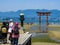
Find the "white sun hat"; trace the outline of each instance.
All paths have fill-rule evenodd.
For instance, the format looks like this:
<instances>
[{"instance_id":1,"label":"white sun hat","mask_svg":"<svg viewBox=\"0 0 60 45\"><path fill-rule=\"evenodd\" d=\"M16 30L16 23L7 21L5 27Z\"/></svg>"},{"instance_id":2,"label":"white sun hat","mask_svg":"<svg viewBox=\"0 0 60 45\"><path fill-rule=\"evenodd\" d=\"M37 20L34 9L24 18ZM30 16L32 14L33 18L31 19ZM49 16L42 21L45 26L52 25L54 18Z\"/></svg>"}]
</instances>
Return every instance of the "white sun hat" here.
<instances>
[{"instance_id":1,"label":"white sun hat","mask_svg":"<svg viewBox=\"0 0 60 45\"><path fill-rule=\"evenodd\" d=\"M10 21L13 21L11 18Z\"/></svg>"}]
</instances>

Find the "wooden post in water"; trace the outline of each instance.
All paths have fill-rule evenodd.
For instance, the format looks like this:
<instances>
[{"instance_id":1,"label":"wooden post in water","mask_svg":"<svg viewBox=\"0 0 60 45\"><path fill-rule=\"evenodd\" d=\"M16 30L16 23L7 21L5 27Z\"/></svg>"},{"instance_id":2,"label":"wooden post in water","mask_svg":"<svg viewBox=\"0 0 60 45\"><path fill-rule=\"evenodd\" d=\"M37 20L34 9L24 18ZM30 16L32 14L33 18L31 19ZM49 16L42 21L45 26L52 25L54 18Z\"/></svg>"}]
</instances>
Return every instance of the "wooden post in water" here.
<instances>
[{"instance_id":1,"label":"wooden post in water","mask_svg":"<svg viewBox=\"0 0 60 45\"><path fill-rule=\"evenodd\" d=\"M41 16L39 16L39 30L41 33Z\"/></svg>"}]
</instances>

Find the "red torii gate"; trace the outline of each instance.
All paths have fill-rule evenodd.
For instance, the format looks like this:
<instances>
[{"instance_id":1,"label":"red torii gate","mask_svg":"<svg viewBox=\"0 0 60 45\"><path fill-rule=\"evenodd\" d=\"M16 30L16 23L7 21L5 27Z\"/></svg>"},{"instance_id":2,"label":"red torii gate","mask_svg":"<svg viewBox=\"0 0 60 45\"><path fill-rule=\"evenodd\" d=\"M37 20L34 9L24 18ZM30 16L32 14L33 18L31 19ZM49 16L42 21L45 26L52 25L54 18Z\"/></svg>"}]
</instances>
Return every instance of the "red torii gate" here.
<instances>
[{"instance_id":1,"label":"red torii gate","mask_svg":"<svg viewBox=\"0 0 60 45\"><path fill-rule=\"evenodd\" d=\"M51 12L37 12L39 17L39 29L41 32L41 16L46 16L46 33L48 29L48 16L49 16Z\"/></svg>"}]
</instances>

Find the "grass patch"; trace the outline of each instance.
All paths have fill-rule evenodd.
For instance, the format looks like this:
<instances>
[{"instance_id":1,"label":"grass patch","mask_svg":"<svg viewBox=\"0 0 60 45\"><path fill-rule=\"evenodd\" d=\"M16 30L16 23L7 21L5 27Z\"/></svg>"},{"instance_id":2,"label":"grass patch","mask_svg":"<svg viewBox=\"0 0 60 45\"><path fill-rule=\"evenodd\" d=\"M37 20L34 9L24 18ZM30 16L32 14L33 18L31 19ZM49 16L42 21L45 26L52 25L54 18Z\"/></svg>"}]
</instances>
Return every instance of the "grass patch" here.
<instances>
[{"instance_id":1,"label":"grass patch","mask_svg":"<svg viewBox=\"0 0 60 45\"><path fill-rule=\"evenodd\" d=\"M46 36L42 36L44 37L34 37L32 38L32 42L45 42L54 43L58 43L55 41L48 38L50 37Z\"/></svg>"},{"instance_id":2,"label":"grass patch","mask_svg":"<svg viewBox=\"0 0 60 45\"><path fill-rule=\"evenodd\" d=\"M52 25L48 26L48 28L60 28L60 26L58 25Z\"/></svg>"}]
</instances>

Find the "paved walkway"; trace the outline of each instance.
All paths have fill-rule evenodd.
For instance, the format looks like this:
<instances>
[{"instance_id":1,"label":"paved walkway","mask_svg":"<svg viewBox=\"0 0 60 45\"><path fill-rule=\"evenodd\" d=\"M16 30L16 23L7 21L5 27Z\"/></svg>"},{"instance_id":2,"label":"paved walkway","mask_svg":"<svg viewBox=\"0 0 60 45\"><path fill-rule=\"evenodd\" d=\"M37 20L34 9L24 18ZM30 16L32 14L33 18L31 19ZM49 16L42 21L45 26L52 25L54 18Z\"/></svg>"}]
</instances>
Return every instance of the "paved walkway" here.
<instances>
[{"instance_id":1,"label":"paved walkway","mask_svg":"<svg viewBox=\"0 0 60 45\"><path fill-rule=\"evenodd\" d=\"M31 44L34 45L60 45L60 44L56 43L52 43L40 42L35 42Z\"/></svg>"},{"instance_id":2,"label":"paved walkway","mask_svg":"<svg viewBox=\"0 0 60 45\"><path fill-rule=\"evenodd\" d=\"M35 42L31 44L34 45L60 45L60 44L56 43L52 43L40 42ZM11 45L9 44L0 44L1 45ZM23 31L19 32L22 34L23 34Z\"/></svg>"},{"instance_id":3,"label":"paved walkway","mask_svg":"<svg viewBox=\"0 0 60 45\"><path fill-rule=\"evenodd\" d=\"M60 44L56 43L51 43L39 42L35 42L31 44L34 45L60 45ZM9 44L0 44L1 45L11 45Z\"/></svg>"}]
</instances>

